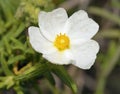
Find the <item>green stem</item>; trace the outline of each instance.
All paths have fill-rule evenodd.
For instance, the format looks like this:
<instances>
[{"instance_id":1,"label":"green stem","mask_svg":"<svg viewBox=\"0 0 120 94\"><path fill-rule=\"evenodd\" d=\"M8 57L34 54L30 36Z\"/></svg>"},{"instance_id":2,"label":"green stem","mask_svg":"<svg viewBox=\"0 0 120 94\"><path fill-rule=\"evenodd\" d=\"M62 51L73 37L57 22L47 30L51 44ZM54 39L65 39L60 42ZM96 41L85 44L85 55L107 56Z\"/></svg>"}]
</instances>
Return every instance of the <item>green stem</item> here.
<instances>
[{"instance_id":1,"label":"green stem","mask_svg":"<svg viewBox=\"0 0 120 94\"><path fill-rule=\"evenodd\" d=\"M108 76L116 64L118 59L119 59L120 55L120 45L119 45L115 52L115 54L114 54L112 59L108 60L110 61L104 65L104 71L103 72L106 77Z\"/></svg>"},{"instance_id":2,"label":"green stem","mask_svg":"<svg viewBox=\"0 0 120 94\"><path fill-rule=\"evenodd\" d=\"M47 71L50 71L52 67L53 69L54 65L53 68L51 64L51 66L46 66L46 64L45 63L41 64L43 63L37 63L37 64L33 66L29 69L24 72L24 73L17 76L16 75L14 79L17 80L22 81L20 80L24 81L28 79L30 79L39 75L39 76L43 74ZM48 67L49 67L49 68L48 69Z\"/></svg>"},{"instance_id":3,"label":"green stem","mask_svg":"<svg viewBox=\"0 0 120 94\"><path fill-rule=\"evenodd\" d=\"M97 33L95 37L96 39L107 38L120 38L120 33L118 29L108 29L106 30L102 30Z\"/></svg>"},{"instance_id":4,"label":"green stem","mask_svg":"<svg viewBox=\"0 0 120 94\"><path fill-rule=\"evenodd\" d=\"M93 14L103 17L112 21L119 25L120 25L120 17L102 8L94 7L90 7L88 11Z\"/></svg>"},{"instance_id":5,"label":"green stem","mask_svg":"<svg viewBox=\"0 0 120 94\"><path fill-rule=\"evenodd\" d=\"M100 77L98 80L97 86L95 94L104 94L105 85L106 81L105 77Z\"/></svg>"},{"instance_id":6,"label":"green stem","mask_svg":"<svg viewBox=\"0 0 120 94\"><path fill-rule=\"evenodd\" d=\"M103 70L102 70L100 75L99 76L98 82L95 94L104 94L104 90L106 82L106 80L108 76L111 72L116 64L118 59L119 59L120 55L120 44L115 52L115 55L114 53L112 60L111 58L108 62L107 61L103 67Z\"/></svg>"}]
</instances>

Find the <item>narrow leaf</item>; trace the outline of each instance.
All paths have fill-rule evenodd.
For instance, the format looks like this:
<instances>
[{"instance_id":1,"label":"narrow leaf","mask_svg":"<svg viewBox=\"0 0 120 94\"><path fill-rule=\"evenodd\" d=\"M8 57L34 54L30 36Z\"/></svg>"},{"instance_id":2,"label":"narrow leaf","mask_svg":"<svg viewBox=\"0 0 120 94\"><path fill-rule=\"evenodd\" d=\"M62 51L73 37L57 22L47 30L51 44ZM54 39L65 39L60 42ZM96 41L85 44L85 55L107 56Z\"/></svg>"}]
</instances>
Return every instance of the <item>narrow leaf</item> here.
<instances>
[{"instance_id":1,"label":"narrow leaf","mask_svg":"<svg viewBox=\"0 0 120 94\"><path fill-rule=\"evenodd\" d=\"M55 68L52 69L53 73L55 73L67 86L71 88L74 94L78 93L77 92L77 87L73 80L72 79L64 68L63 66L57 66L56 64Z\"/></svg>"},{"instance_id":2,"label":"narrow leaf","mask_svg":"<svg viewBox=\"0 0 120 94\"><path fill-rule=\"evenodd\" d=\"M94 7L90 7L88 11L93 14L103 17L116 23L116 24L120 25L120 17L119 16L112 13L102 8Z\"/></svg>"}]
</instances>

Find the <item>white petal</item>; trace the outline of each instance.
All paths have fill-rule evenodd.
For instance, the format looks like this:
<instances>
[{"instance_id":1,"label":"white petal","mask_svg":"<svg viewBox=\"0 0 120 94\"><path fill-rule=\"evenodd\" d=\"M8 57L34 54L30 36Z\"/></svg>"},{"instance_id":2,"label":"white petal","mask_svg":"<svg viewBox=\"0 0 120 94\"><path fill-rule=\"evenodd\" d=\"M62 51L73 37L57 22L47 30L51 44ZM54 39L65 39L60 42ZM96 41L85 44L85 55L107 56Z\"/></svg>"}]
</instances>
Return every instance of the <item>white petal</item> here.
<instances>
[{"instance_id":1,"label":"white petal","mask_svg":"<svg viewBox=\"0 0 120 94\"><path fill-rule=\"evenodd\" d=\"M51 12L40 12L39 17L39 26L41 30L43 35L50 40L53 41L56 36L56 34L59 34L60 32L64 32L64 28L66 21L68 18L66 11L62 8L57 8L59 9L56 9Z\"/></svg>"},{"instance_id":2,"label":"white petal","mask_svg":"<svg viewBox=\"0 0 120 94\"><path fill-rule=\"evenodd\" d=\"M37 52L42 53L49 53L54 52L55 48L54 50L53 44L42 36L40 32L40 29L36 27L31 26L31 27L28 28L28 31L30 42L32 46Z\"/></svg>"},{"instance_id":3,"label":"white petal","mask_svg":"<svg viewBox=\"0 0 120 94\"><path fill-rule=\"evenodd\" d=\"M49 54L43 54L44 59L45 58L52 63L57 64L61 64L59 65L66 64L70 64L71 63L73 59L73 55L71 54L69 50L68 50L61 52L57 51Z\"/></svg>"},{"instance_id":4,"label":"white petal","mask_svg":"<svg viewBox=\"0 0 120 94\"><path fill-rule=\"evenodd\" d=\"M97 42L93 40L91 40L87 42L80 45L73 46L71 49L75 59L75 62L73 62L74 65L79 67L80 68L85 69L89 69L94 63L96 58L96 54L97 54L99 50L99 46Z\"/></svg>"},{"instance_id":5,"label":"white petal","mask_svg":"<svg viewBox=\"0 0 120 94\"><path fill-rule=\"evenodd\" d=\"M66 28L68 28L68 34L70 38L74 41L75 40L79 40L77 39L81 40L79 39L83 40L87 40L92 38L98 31L99 27L97 23L90 18L88 16L86 12L82 10L81 10L77 12L72 15L68 20L66 24Z\"/></svg>"}]
</instances>

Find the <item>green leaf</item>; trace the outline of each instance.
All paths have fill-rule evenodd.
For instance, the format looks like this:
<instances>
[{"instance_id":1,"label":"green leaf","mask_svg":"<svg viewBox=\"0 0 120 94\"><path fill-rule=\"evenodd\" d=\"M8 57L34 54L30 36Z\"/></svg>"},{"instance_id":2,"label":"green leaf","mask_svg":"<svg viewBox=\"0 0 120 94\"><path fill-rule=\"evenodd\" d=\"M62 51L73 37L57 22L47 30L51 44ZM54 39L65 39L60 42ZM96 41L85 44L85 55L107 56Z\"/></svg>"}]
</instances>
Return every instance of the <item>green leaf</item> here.
<instances>
[{"instance_id":1,"label":"green leaf","mask_svg":"<svg viewBox=\"0 0 120 94\"><path fill-rule=\"evenodd\" d=\"M9 8L8 5L6 1L9 1L7 0L0 0L0 6L2 9L6 19L9 20L11 20L13 16L10 6ZM6 8L6 6L7 6L7 7Z\"/></svg>"},{"instance_id":2,"label":"green leaf","mask_svg":"<svg viewBox=\"0 0 120 94\"><path fill-rule=\"evenodd\" d=\"M111 3L113 7L118 8L120 9L120 1L118 0L111 0Z\"/></svg>"},{"instance_id":3,"label":"green leaf","mask_svg":"<svg viewBox=\"0 0 120 94\"><path fill-rule=\"evenodd\" d=\"M14 56L14 57L9 59L8 62L8 64L13 64L19 61L20 60L24 60L25 58L25 56L23 55L17 55L19 56Z\"/></svg>"},{"instance_id":4,"label":"green leaf","mask_svg":"<svg viewBox=\"0 0 120 94\"><path fill-rule=\"evenodd\" d=\"M8 67L8 65L5 59L4 54L2 51L0 54L0 58L1 62L0 60L2 69L4 71L5 75L13 75L13 74Z\"/></svg>"},{"instance_id":5,"label":"green leaf","mask_svg":"<svg viewBox=\"0 0 120 94\"><path fill-rule=\"evenodd\" d=\"M12 37L11 38L10 37L11 41L15 44L11 46L14 46L11 48L15 49L19 49L23 51L25 50L25 48L24 44L20 43L22 42L18 40Z\"/></svg>"},{"instance_id":6,"label":"green leaf","mask_svg":"<svg viewBox=\"0 0 120 94\"><path fill-rule=\"evenodd\" d=\"M1 75L0 80L0 88L6 87L6 89L8 89L12 87L15 83L14 84L13 76L8 76L2 77Z\"/></svg>"},{"instance_id":7,"label":"green leaf","mask_svg":"<svg viewBox=\"0 0 120 94\"><path fill-rule=\"evenodd\" d=\"M55 81L52 75L48 70L47 72L46 72L43 74L48 80L52 85L55 85Z\"/></svg>"},{"instance_id":8,"label":"green leaf","mask_svg":"<svg viewBox=\"0 0 120 94\"><path fill-rule=\"evenodd\" d=\"M16 85L13 87L17 94L24 94L24 93L21 86L20 85Z\"/></svg>"},{"instance_id":9,"label":"green leaf","mask_svg":"<svg viewBox=\"0 0 120 94\"><path fill-rule=\"evenodd\" d=\"M23 81L33 78L39 75L39 76L42 75L47 71L48 71L48 69L45 64L37 63L36 65L32 66L27 70L21 74L17 76L16 75L14 79L17 80L18 80L21 81L19 80Z\"/></svg>"},{"instance_id":10,"label":"green leaf","mask_svg":"<svg viewBox=\"0 0 120 94\"><path fill-rule=\"evenodd\" d=\"M52 69L53 73L55 73L67 86L71 88L74 94L78 93L77 92L77 87L75 83L69 75L63 66L59 66L55 65L55 68Z\"/></svg>"},{"instance_id":11,"label":"green leaf","mask_svg":"<svg viewBox=\"0 0 120 94\"><path fill-rule=\"evenodd\" d=\"M5 48L8 54L10 55L12 51L11 48L11 46L8 40L7 41L7 37L4 37L3 40Z\"/></svg>"},{"instance_id":12,"label":"green leaf","mask_svg":"<svg viewBox=\"0 0 120 94\"><path fill-rule=\"evenodd\" d=\"M14 35L14 37L18 37L23 31L25 27L25 24L21 23L16 31Z\"/></svg>"}]
</instances>

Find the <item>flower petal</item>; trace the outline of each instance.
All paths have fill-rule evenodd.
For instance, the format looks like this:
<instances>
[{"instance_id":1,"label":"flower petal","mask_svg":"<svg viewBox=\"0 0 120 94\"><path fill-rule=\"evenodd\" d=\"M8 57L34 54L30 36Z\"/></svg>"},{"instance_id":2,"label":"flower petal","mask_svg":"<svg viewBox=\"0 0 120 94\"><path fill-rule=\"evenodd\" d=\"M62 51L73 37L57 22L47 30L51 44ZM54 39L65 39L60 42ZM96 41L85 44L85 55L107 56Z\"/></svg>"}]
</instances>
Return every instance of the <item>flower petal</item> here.
<instances>
[{"instance_id":1,"label":"flower petal","mask_svg":"<svg viewBox=\"0 0 120 94\"><path fill-rule=\"evenodd\" d=\"M68 20L66 24L66 28L68 28L68 34L72 40L79 40L77 39L86 40L84 41L91 39L98 31L99 27L97 23L90 18L88 16L86 12L82 10L81 10L77 12L72 15Z\"/></svg>"},{"instance_id":2,"label":"flower petal","mask_svg":"<svg viewBox=\"0 0 120 94\"><path fill-rule=\"evenodd\" d=\"M57 51L49 54L43 54L44 59L45 58L52 63L57 64L61 64L59 65L66 64L70 64L71 63L73 59L73 55L71 54L69 50L65 50L67 51L61 52Z\"/></svg>"},{"instance_id":3,"label":"flower petal","mask_svg":"<svg viewBox=\"0 0 120 94\"><path fill-rule=\"evenodd\" d=\"M32 46L37 52L42 53L47 53L48 54L50 52L54 52L55 48L54 50L53 44L42 36L40 32L40 29L36 27L31 26L31 27L28 28L28 31L30 42Z\"/></svg>"},{"instance_id":4,"label":"flower petal","mask_svg":"<svg viewBox=\"0 0 120 94\"><path fill-rule=\"evenodd\" d=\"M43 35L48 39L51 41L53 41L55 39L56 35L57 34L64 32L64 28L66 21L68 18L66 11L62 8L57 8L59 9L56 9L51 12L40 12L39 17L39 26Z\"/></svg>"},{"instance_id":5,"label":"flower petal","mask_svg":"<svg viewBox=\"0 0 120 94\"><path fill-rule=\"evenodd\" d=\"M94 63L96 58L96 54L97 54L99 50L99 46L97 42L93 40L89 40L89 41L80 45L74 45L71 49L75 59L75 62L71 64L75 64L74 65L79 67L80 68L85 69L89 69Z\"/></svg>"}]
</instances>

